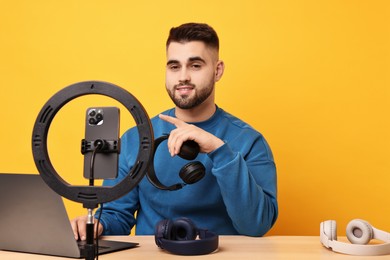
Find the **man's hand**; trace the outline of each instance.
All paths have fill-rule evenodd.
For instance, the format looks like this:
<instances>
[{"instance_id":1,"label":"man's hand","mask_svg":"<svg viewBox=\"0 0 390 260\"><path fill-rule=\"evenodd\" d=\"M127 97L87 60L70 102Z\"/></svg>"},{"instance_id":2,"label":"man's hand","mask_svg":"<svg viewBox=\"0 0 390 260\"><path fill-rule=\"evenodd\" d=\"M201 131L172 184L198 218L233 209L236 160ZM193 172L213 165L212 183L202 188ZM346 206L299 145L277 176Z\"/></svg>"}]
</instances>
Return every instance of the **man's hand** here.
<instances>
[{"instance_id":1,"label":"man's hand","mask_svg":"<svg viewBox=\"0 0 390 260\"><path fill-rule=\"evenodd\" d=\"M75 239L78 240L86 240L86 232L87 216L80 216L71 220L71 224ZM101 223L99 223L98 232L99 237L101 235L103 231L103 227ZM94 238L97 238L95 237L96 231L97 221L95 218L94 229Z\"/></svg>"},{"instance_id":2,"label":"man's hand","mask_svg":"<svg viewBox=\"0 0 390 260\"><path fill-rule=\"evenodd\" d=\"M192 140L196 142L200 147L200 153L209 153L215 150L224 144L222 140L200 128L196 127L195 125L189 124L179 119L166 115L160 114L159 118L176 126L176 129L172 130L169 137L168 142L168 148L172 157L178 154L183 143L188 140Z\"/></svg>"}]
</instances>

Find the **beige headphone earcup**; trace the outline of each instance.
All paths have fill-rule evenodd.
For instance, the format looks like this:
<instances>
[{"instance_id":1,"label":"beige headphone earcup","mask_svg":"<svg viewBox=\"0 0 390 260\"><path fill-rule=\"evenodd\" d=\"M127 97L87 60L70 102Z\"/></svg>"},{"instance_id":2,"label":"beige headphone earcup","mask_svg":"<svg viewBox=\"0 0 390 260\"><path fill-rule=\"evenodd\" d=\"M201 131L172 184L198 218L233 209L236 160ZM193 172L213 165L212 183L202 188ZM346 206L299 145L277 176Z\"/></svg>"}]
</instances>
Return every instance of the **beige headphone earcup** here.
<instances>
[{"instance_id":1,"label":"beige headphone earcup","mask_svg":"<svg viewBox=\"0 0 390 260\"><path fill-rule=\"evenodd\" d=\"M324 233L330 241L331 240L337 240L337 228L336 221L334 220L327 220L323 222L323 229Z\"/></svg>"},{"instance_id":2,"label":"beige headphone earcup","mask_svg":"<svg viewBox=\"0 0 390 260\"><path fill-rule=\"evenodd\" d=\"M349 241L354 244L362 244L360 245L368 244L369 242L373 237L373 229L371 225L366 221L360 219L356 219L349 222L346 228L346 235Z\"/></svg>"}]
</instances>

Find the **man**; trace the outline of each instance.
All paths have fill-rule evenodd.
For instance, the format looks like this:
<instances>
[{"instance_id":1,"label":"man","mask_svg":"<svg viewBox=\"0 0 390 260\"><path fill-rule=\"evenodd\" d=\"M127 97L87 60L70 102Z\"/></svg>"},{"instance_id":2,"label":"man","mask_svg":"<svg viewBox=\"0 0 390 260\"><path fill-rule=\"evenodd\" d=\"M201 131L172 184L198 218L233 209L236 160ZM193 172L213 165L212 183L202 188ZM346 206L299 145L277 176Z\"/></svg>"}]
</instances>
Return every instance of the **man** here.
<instances>
[{"instance_id":1,"label":"man","mask_svg":"<svg viewBox=\"0 0 390 260\"><path fill-rule=\"evenodd\" d=\"M179 171L188 162L177 155L184 141L193 140L200 145L200 153L196 159L205 165L206 173L203 179L196 183L175 191L158 190L145 178L127 195L117 200L104 205L98 232L105 235L128 235L135 224L137 235L154 234L155 225L162 219L190 218L198 227L207 229L220 234L239 234L251 236L263 236L275 223L278 214L276 176L276 170L271 150L262 135L247 124L218 107L215 103L215 83L221 79L224 71L224 63L219 58L219 40L215 31L209 26L205 24L188 23L171 29L166 45L167 62L166 67L166 89L176 107L166 111L151 119L155 138L170 133L168 141L161 144L155 153L154 166L156 174L162 183L168 185L180 182ZM129 172L137 156L139 144L137 129L133 128L125 133L121 139L122 145L119 163L119 177L115 180L105 180L104 185L114 185ZM76 238L85 239L85 228L86 216L71 221Z\"/></svg>"}]
</instances>

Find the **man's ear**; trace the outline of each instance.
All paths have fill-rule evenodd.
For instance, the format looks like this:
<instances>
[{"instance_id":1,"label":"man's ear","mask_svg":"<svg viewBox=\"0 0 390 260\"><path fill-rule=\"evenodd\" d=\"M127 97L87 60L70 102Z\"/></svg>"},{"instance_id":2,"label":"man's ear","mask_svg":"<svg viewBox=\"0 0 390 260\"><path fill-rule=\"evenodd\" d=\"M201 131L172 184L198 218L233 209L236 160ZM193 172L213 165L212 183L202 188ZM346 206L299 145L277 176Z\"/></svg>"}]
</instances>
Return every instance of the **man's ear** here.
<instances>
[{"instance_id":1,"label":"man's ear","mask_svg":"<svg viewBox=\"0 0 390 260\"><path fill-rule=\"evenodd\" d=\"M224 72L225 66L223 61L221 60L220 59L217 63L215 74L215 80L216 82L220 80Z\"/></svg>"}]
</instances>

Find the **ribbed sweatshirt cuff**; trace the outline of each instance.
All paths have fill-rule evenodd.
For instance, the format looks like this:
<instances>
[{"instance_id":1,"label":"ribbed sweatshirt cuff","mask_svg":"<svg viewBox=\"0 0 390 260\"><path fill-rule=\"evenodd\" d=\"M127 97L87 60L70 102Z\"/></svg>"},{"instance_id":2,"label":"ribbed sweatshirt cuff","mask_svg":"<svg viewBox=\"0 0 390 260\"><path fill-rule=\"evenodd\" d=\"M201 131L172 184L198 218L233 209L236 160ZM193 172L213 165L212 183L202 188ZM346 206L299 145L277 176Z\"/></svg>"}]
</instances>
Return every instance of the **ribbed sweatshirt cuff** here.
<instances>
[{"instance_id":1,"label":"ribbed sweatshirt cuff","mask_svg":"<svg viewBox=\"0 0 390 260\"><path fill-rule=\"evenodd\" d=\"M212 152L210 153L208 153L208 157L213 161L213 168L219 168L224 166L234 160L235 156L235 155L230 146L226 143L220 147Z\"/></svg>"}]
</instances>

